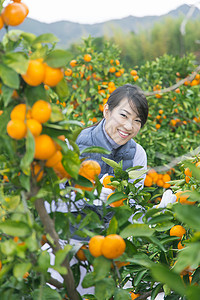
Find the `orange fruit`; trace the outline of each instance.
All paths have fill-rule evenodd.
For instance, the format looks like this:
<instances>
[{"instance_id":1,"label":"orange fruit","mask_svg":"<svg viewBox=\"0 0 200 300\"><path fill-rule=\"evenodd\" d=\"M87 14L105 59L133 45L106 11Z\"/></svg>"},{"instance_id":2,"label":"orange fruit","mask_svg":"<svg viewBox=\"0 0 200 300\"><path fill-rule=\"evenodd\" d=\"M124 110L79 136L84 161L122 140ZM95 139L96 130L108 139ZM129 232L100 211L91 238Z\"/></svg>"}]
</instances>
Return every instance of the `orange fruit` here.
<instances>
[{"instance_id":1,"label":"orange fruit","mask_svg":"<svg viewBox=\"0 0 200 300\"><path fill-rule=\"evenodd\" d=\"M80 261L86 261L87 259L85 255L84 250L87 250L88 249L86 245L82 245L80 249L77 251L76 256Z\"/></svg>"},{"instance_id":2,"label":"orange fruit","mask_svg":"<svg viewBox=\"0 0 200 300\"><path fill-rule=\"evenodd\" d=\"M30 60L28 66L28 68L25 74L22 74L22 77L24 81L28 84L32 86L37 86L41 84L43 82L45 74L45 67L43 63L42 59L36 59L34 60Z\"/></svg>"},{"instance_id":3,"label":"orange fruit","mask_svg":"<svg viewBox=\"0 0 200 300\"><path fill-rule=\"evenodd\" d=\"M89 62L90 62L92 58L90 54L85 54L84 57L84 61Z\"/></svg>"},{"instance_id":4,"label":"orange fruit","mask_svg":"<svg viewBox=\"0 0 200 300\"><path fill-rule=\"evenodd\" d=\"M0 30L4 27L4 23L2 17L3 16L0 16Z\"/></svg>"},{"instance_id":5,"label":"orange fruit","mask_svg":"<svg viewBox=\"0 0 200 300\"><path fill-rule=\"evenodd\" d=\"M3 113L3 110L0 110L0 117Z\"/></svg>"},{"instance_id":6,"label":"orange fruit","mask_svg":"<svg viewBox=\"0 0 200 300\"><path fill-rule=\"evenodd\" d=\"M130 74L133 76L136 76L137 75L137 71L135 70L131 70Z\"/></svg>"},{"instance_id":7,"label":"orange fruit","mask_svg":"<svg viewBox=\"0 0 200 300\"><path fill-rule=\"evenodd\" d=\"M117 71L115 74L116 77L121 77L122 74L121 71Z\"/></svg>"},{"instance_id":8,"label":"orange fruit","mask_svg":"<svg viewBox=\"0 0 200 300\"><path fill-rule=\"evenodd\" d=\"M171 180L171 176L170 178L169 174L164 174L162 178L162 181L163 179L164 183L170 181Z\"/></svg>"},{"instance_id":9,"label":"orange fruit","mask_svg":"<svg viewBox=\"0 0 200 300\"><path fill-rule=\"evenodd\" d=\"M36 120L40 123L44 123L48 121L51 115L51 107L50 103L47 102L43 100L38 100L33 104L31 112L32 118Z\"/></svg>"},{"instance_id":10,"label":"orange fruit","mask_svg":"<svg viewBox=\"0 0 200 300\"><path fill-rule=\"evenodd\" d=\"M109 259L113 259L117 258L123 254L125 250L126 246L126 244L124 240L120 235L115 234L111 234L107 236L106 236L103 241L102 244L102 253L104 256L105 257Z\"/></svg>"},{"instance_id":11,"label":"orange fruit","mask_svg":"<svg viewBox=\"0 0 200 300\"><path fill-rule=\"evenodd\" d=\"M68 178L72 178L71 177L67 172L64 167L61 161L58 162L58 163L53 166L53 169L56 174L60 179L66 178L70 179Z\"/></svg>"},{"instance_id":12,"label":"orange fruit","mask_svg":"<svg viewBox=\"0 0 200 300\"><path fill-rule=\"evenodd\" d=\"M184 248L186 246L183 246L181 242L180 240L177 246L178 249L180 250Z\"/></svg>"},{"instance_id":13,"label":"orange fruit","mask_svg":"<svg viewBox=\"0 0 200 300\"><path fill-rule=\"evenodd\" d=\"M17 26L23 22L27 15L27 11L24 6L20 3L14 3L16 2L8 4L5 8L4 7L1 13L2 18L4 23L7 25L13 26Z\"/></svg>"},{"instance_id":14,"label":"orange fruit","mask_svg":"<svg viewBox=\"0 0 200 300\"><path fill-rule=\"evenodd\" d=\"M72 71L70 68L67 68L64 73L66 76L71 76L73 72Z\"/></svg>"},{"instance_id":15,"label":"orange fruit","mask_svg":"<svg viewBox=\"0 0 200 300\"><path fill-rule=\"evenodd\" d=\"M2 268L2 261L0 259L0 271Z\"/></svg>"},{"instance_id":16,"label":"orange fruit","mask_svg":"<svg viewBox=\"0 0 200 300\"><path fill-rule=\"evenodd\" d=\"M77 61L75 60L71 60L70 65L72 67L78 66L77 65Z\"/></svg>"},{"instance_id":17,"label":"orange fruit","mask_svg":"<svg viewBox=\"0 0 200 300\"><path fill-rule=\"evenodd\" d=\"M105 188L109 188L113 190L115 190L115 187L111 185L107 185L111 183L111 180L109 179L114 178L114 176L108 175L109 176L105 176L103 179L103 185Z\"/></svg>"},{"instance_id":18,"label":"orange fruit","mask_svg":"<svg viewBox=\"0 0 200 300\"><path fill-rule=\"evenodd\" d=\"M137 75L135 76L133 76L134 81L137 81L139 78L139 76Z\"/></svg>"},{"instance_id":19,"label":"orange fruit","mask_svg":"<svg viewBox=\"0 0 200 300\"><path fill-rule=\"evenodd\" d=\"M152 178L147 174L144 181L144 185L149 187L152 186L153 182Z\"/></svg>"},{"instance_id":20,"label":"orange fruit","mask_svg":"<svg viewBox=\"0 0 200 300\"><path fill-rule=\"evenodd\" d=\"M96 176L98 176L99 175L101 171L101 167L100 167L99 163L93 160L86 160L82 162L79 171L79 175L80 175L90 180L94 180Z\"/></svg>"},{"instance_id":21,"label":"orange fruit","mask_svg":"<svg viewBox=\"0 0 200 300\"><path fill-rule=\"evenodd\" d=\"M32 172L32 176L35 177L37 182L38 182L42 179L44 171L43 171L41 166L39 165L41 164L39 164L35 163L37 164L32 164L32 168L31 166Z\"/></svg>"},{"instance_id":22,"label":"orange fruit","mask_svg":"<svg viewBox=\"0 0 200 300\"><path fill-rule=\"evenodd\" d=\"M94 236L90 239L89 244L89 250L91 254L95 257L98 257L102 255L102 245L105 238L103 237L105 236L97 235L95 236Z\"/></svg>"},{"instance_id":23,"label":"orange fruit","mask_svg":"<svg viewBox=\"0 0 200 300\"><path fill-rule=\"evenodd\" d=\"M120 200L110 203L112 204L108 204L112 207L119 207L124 205L123 201L127 199L128 198L125 198ZM108 195L107 200L108 200L110 196L114 194L115 193L112 193Z\"/></svg>"},{"instance_id":24,"label":"orange fruit","mask_svg":"<svg viewBox=\"0 0 200 300\"><path fill-rule=\"evenodd\" d=\"M43 81L43 83L51 87L53 87L57 85L63 78L64 74L61 68L53 68L49 66L46 63L45 66L45 73Z\"/></svg>"},{"instance_id":25,"label":"orange fruit","mask_svg":"<svg viewBox=\"0 0 200 300\"><path fill-rule=\"evenodd\" d=\"M137 294L131 291L130 294L131 296L131 300L138 299L136 298L140 296L140 294Z\"/></svg>"},{"instance_id":26,"label":"orange fruit","mask_svg":"<svg viewBox=\"0 0 200 300\"><path fill-rule=\"evenodd\" d=\"M186 232L185 228L183 226L179 225L174 225L170 230L170 236L175 236L180 238L181 239L182 237Z\"/></svg>"},{"instance_id":27,"label":"orange fruit","mask_svg":"<svg viewBox=\"0 0 200 300\"><path fill-rule=\"evenodd\" d=\"M60 150L58 150L52 155L54 156L52 156L46 161L45 166L47 167L51 167L55 166L58 162L61 162L62 158L62 154Z\"/></svg>"},{"instance_id":28,"label":"orange fruit","mask_svg":"<svg viewBox=\"0 0 200 300\"><path fill-rule=\"evenodd\" d=\"M191 177L192 175L192 173L188 167L184 170L184 174L187 176Z\"/></svg>"},{"instance_id":29,"label":"orange fruit","mask_svg":"<svg viewBox=\"0 0 200 300\"><path fill-rule=\"evenodd\" d=\"M51 137L46 134L42 134L37 137L35 137L35 153L34 158L42 160L46 160L50 158L56 151L56 147L54 142Z\"/></svg>"},{"instance_id":30,"label":"orange fruit","mask_svg":"<svg viewBox=\"0 0 200 300\"><path fill-rule=\"evenodd\" d=\"M155 128L156 126L156 129L158 129L162 126L160 124L156 124Z\"/></svg>"},{"instance_id":31,"label":"orange fruit","mask_svg":"<svg viewBox=\"0 0 200 300\"><path fill-rule=\"evenodd\" d=\"M33 119L28 119L26 123L27 125L27 127L35 137L40 135L42 131L42 127L41 122L40 124L37 120Z\"/></svg>"},{"instance_id":32,"label":"orange fruit","mask_svg":"<svg viewBox=\"0 0 200 300\"><path fill-rule=\"evenodd\" d=\"M14 139L19 140L25 137L27 132L27 128L25 123L22 120L16 119L12 120L10 120L7 125L7 132L10 137Z\"/></svg>"},{"instance_id":33,"label":"orange fruit","mask_svg":"<svg viewBox=\"0 0 200 300\"><path fill-rule=\"evenodd\" d=\"M193 205L197 202L195 201L191 201L187 200L189 197L189 195L183 194L188 191L180 191L176 193L175 193L177 200L176 198L176 202L181 202L179 203L189 205Z\"/></svg>"},{"instance_id":34,"label":"orange fruit","mask_svg":"<svg viewBox=\"0 0 200 300\"><path fill-rule=\"evenodd\" d=\"M116 69L115 67L110 67L109 72L111 73L115 73Z\"/></svg>"},{"instance_id":35,"label":"orange fruit","mask_svg":"<svg viewBox=\"0 0 200 300\"><path fill-rule=\"evenodd\" d=\"M23 4L20 0L19 2L21 2L21 4L24 8L26 12L26 17L28 15L29 11L29 10L28 6L24 3ZM18 1L13 1L16 2Z\"/></svg>"},{"instance_id":36,"label":"orange fruit","mask_svg":"<svg viewBox=\"0 0 200 300\"><path fill-rule=\"evenodd\" d=\"M199 168L200 168L200 161L196 163L195 166Z\"/></svg>"},{"instance_id":37,"label":"orange fruit","mask_svg":"<svg viewBox=\"0 0 200 300\"><path fill-rule=\"evenodd\" d=\"M26 104L19 104L15 106L11 112L10 116L11 120L17 119L23 121L25 120L26 116Z\"/></svg>"}]
</instances>

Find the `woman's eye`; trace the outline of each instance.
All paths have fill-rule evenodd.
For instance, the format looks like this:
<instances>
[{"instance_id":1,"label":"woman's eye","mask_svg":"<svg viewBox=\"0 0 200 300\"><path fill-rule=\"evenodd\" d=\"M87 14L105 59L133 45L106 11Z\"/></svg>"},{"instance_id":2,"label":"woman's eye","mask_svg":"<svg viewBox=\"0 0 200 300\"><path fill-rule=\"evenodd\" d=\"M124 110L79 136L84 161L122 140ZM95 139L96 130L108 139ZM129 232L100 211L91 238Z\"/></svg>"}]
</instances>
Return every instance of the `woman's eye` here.
<instances>
[{"instance_id":1,"label":"woman's eye","mask_svg":"<svg viewBox=\"0 0 200 300\"><path fill-rule=\"evenodd\" d=\"M127 116L125 114L121 113L121 116L125 118L127 118Z\"/></svg>"},{"instance_id":2,"label":"woman's eye","mask_svg":"<svg viewBox=\"0 0 200 300\"><path fill-rule=\"evenodd\" d=\"M135 121L141 123L141 120L140 119L136 119Z\"/></svg>"}]
</instances>

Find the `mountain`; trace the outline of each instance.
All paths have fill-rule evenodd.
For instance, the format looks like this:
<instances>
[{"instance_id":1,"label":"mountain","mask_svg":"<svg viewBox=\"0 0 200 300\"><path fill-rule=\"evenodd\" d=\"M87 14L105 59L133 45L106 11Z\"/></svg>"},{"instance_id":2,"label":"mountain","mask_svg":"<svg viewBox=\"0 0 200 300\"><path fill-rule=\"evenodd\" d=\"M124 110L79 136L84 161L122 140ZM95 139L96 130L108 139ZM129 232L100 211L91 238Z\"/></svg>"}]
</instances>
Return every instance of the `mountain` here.
<instances>
[{"instance_id":1,"label":"mountain","mask_svg":"<svg viewBox=\"0 0 200 300\"><path fill-rule=\"evenodd\" d=\"M151 28L155 23L162 22L165 18L170 17L174 19L181 17L186 16L191 6L185 4L170 12L160 16L150 16L140 17L130 16L120 19L115 19L108 21L100 23L92 24L82 24L68 21L64 21L54 22L49 24L37 21L28 17L22 24L17 27L13 27L12 29L18 29L38 35L45 33L52 33L58 37L59 41L57 45L61 48L69 48L72 43L80 42L82 37L87 37L90 35L93 37L100 37L105 35L111 37L116 30L119 30L125 33L132 32L137 33L141 30L146 30ZM195 19L200 18L200 10L196 7L190 19ZM0 30L0 40L5 33L5 29Z\"/></svg>"}]
</instances>

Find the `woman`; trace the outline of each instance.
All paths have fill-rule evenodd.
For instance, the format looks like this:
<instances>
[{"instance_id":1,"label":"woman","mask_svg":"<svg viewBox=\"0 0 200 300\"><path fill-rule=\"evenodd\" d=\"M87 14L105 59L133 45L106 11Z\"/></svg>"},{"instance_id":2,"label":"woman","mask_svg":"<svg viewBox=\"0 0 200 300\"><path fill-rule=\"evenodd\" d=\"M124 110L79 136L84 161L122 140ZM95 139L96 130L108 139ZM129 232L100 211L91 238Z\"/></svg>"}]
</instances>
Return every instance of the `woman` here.
<instances>
[{"instance_id":1,"label":"woman","mask_svg":"<svg viewBox=\"0 0 200 300\"><path fill-rule=\"evenodd\" d=\"M97 161L101 167L101 173L98 178L101 178L106 175L114 175L113 168L111 167L102 160L102 156L106 157L113 160L118 163L118 162L123 161L123 169L125 170L128 168L136 166L142 166L145 170L147 167L147 158L146 153L142 146L135 142L133 139L139 132L146 122L148 115L148 103L144 94L138 86L129 84L125 84L114 91L110 96L104 107L103 114L104 118L99 122L93 126L90 127L83 130L78 137L76 142L80 149L80 151L90 146L100 146L110 151L110 155L104 155L97 153L86 153L81 155L81 158L86 157ZM113 190L105 188L102 188L102 192L99 199L105 201L108 195ZM137 185L144 186L145 174Z\"/></svg>"}]
</instances>

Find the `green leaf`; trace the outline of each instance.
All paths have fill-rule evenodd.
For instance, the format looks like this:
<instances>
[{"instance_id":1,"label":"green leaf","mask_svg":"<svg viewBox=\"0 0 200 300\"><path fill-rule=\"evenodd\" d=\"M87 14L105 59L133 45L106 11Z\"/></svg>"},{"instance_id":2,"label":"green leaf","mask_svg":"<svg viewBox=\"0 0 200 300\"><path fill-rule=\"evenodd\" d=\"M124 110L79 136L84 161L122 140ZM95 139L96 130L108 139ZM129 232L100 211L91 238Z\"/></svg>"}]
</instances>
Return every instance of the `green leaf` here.
<instances>
[{"instance_id":1,"label":"green leaf","mask_svg":"<svg viewBox=\"0 0 200 300\"><path fill-rule=\"evenodd\" d=\"M185 205L178 204L173 207L173 208L175 212L176 216L179 220L183 222L193 229L198 230L200 230L200 217L199 219L200 213L200 207Z\"/></svg>"},{"instance_id":2,"label":"green leaf","mask_svg":"<svg viewBox=\"0 0 200 300\"><path fill-rule=\"evenodd\" d=\"M2 88L2 93L4 105L6 108L7 106L12 100L13 89L12 89L5 85L3 85Z\"/></svg>"},{"instance_id":3,"label":"green leaf","mask_svg":"<svg viewBox=\"0 0 200 300\"><path fill-rule=\"evenodd\" d=\"M20 36L22 38L27 42L29 43L29 44L33 42L34 39L35 41L36 35L32 34L34 33L22 32Z\"/></svg>"},{"instance_id":4,"label":"green leaf","mask_svg":"<svg viewBox=\"0 0 200 300\"><path fill-rule=\"evenodd\" d=\"M67 153L64 154L62 160L63 165L68 174L70 174L73 178L77 179L78 178L78 174L80 166L80 160L78 154L71 150L68 150Z\"/></svg>"},{"instance_id":5,"label":"green leaf","mask_svg":"<svg viewBox=\"0 0 200 300\"><path fill-rule=\"evenodd\" d=\"M117 300L130 300L131 298L130 293L127 291L123 289L117 289L115 290L114 299Z\"/></svg>"},{"instance_id":6,"label":"green leaf","mask_svg":"<svg viewBox=\"0 0 200 300\"><path fill-rule=\"evenodd\" d=\"M64 246L64 248L57 251L55 257L55 264L56 266L60 266L63 262L70 250L71 250L72 246L68 244Z\"/></svg>"},{"instance_id":7,"label":"green leaf","mask_svg":"<svg viewBox=\"0 0 200 300\"><path fill-rule=\"evenodd\" d=\"M107 235L112 234L116 234L118 229L118 222L115 216L113 216L109 223L109 226L107 230Z\"/></svg>"},{"instance_id":8,"label":"green leaf","mask_svg":"<svg viewBox=\"0 0 200 300\"><path fill-rule=\"evenodd\" d=\"M147 238L151 241L151 242L159 247L163 252L167 252L167 251L161 242L154 236L151 236Z\"/></svg>"},{"instance_id":9,"label":"green leaf","mask_svg":"<svg viewBox=\"0 0 200 300\"><path fill-rule=\"evenodd\" d=\"M1 230L6 234L13 236L23 237L29 235L31 231L29 227L26 223L18 221L17 221L8 220L1 223L0 224L0 230Z\"/></svg>"},{"instance_id":10,"label":"green leaf","mask_svg":"<svg viewBox=\"0 0 200 300\"><path fill-rule=\"evenodd\" d=\"M62 298L60 294L55 290L49 287L45 286L41 286L41 288L39 289L35 289L32 294L32 299L35 300L39 300L37 299L44 300L62 300Z\"/></svg>"},{"instance_id":11,"label":"green leaf","mask_svg":"<svg viewBox=\"0 0 200 300\"><path fill-rule=\"evenodd\" d=\"M138 170L140 171L136 170L132 170L134 171L130 171L128 172L130 180L131 179L136 179L140 177L148 171L146 170Z\"/></svg>"},{"instance_id":12,"label":"green leaf","mask_svg":"<svg viewBox=\"0 0 200 300\"><path fill-rule=\"evenodd\" d=\"M13 240L9 239L10 240L6 240L5 242L2 242L0 246L1 246L1 252L7 256L11 256L15 254L17 245Z\"/></svg>"},{"instance_id":13,"label":"green leaf","mask_svg":"<svg viewBox=\"0 0 200 300\"><path fill-rule=\"evenodd\" d=\"M170 214L166 214L160 213L160 214L156 216L151 218L148 222L149 225L156 224L168 221L173 219L174 217Z\"/></svg>"},{"instance_id":14,"label":"green leaf","mask_svg":"<svg viewBox=\"0 0 200 300\"><path fill-rule=\"evenodd\" d=\"M142 270L137 273L134 279L134 286L137 286L140 282L145 274L146 274L148 270L146 269L144 270Z\"/></svg>"},{"instance_id":15,"label":"green leaf","mask_svg":"<svg viewBox=\"0 0 200 300\"><path fill-rule=\"evenodd\" d=\"M200 287L198 286L188 286L186 291L186 295L187 299L191 300L195 300L199 299L200 291Z\"/></svg>"},{"instance_id":16,"label":"green leaf","mask_svg":"<svg viewBox=\"0 0 200 300\"><path fill-rule=\"evenodd\" d=\"M48 55L48 56L45 60L45 61L50 67L54 68L58 68L62 67L66 65L69 59L68 60L69 54L69 52L65 50L59 49L58 49L51 51Z\"/></svg>"},{"instance_id":17,"label":"green leaf","mask_svg":"<svg viewBox=\"0 0 200 300\"><path fill-rule=\"evenodd\" d=\"M67 98L69 95L69 90L66 80L64 78L56 85L55 89L55 93L56 92L59 98Z\"/></svg>"},{"instance_id":18,"label":"green leaf","mask_svg":"<svg viewBox=\"0 0 200 300\"><path fill-rule=\"evenodd\" d=\"M33 46L39 43L54 43L59 41L59 40L54 34L50 33L46 33L41 35L40 35L37 37L36 38L33 42L32 45Z\"/></svg>"},{"instance_id":19,"label":"green leaf","mask_svg":"<svg viewBox=\"0 0 200 300\"><path fill-rule=\"evenodd\" d=\"M26 140L26 152L20 163L20 166L22 170L25 175L30 175L30 165L32 162L34 158L35 148L35 141L33 136L29 129L28 132Z\"/></svg>"},{"instance_id":20,"label":"green leaf","mask_svg":"<svg viewBox=\"0 0 200 300\"><path fill-rule=\"evenodd\" d=\"M114 192L116 193L112 194L106 202L105 204L106 206L116 201L123 200L121 199L125 199L128 197L122 192Z\"/></svg>"},{"instance_id":21,"label":"green leaf","mask_svg":"<svg viewBox=\"0 0 200 300\"><path fill-rule=\"evenodd\" d=\"M186 161L185 163L184 161L184 165L189 168L192 173L192 177L193 177L200 181L200 169L195 166L195 165L190 162Z\"/></svg>"},{"instance_id":22,"label":"green leaf","mask_svg":"<svg viewBox=\"0 0 200 300\"><path fill-rule=\"evenodd\" d=\"M83 279L82 284L83 288L88 288L95 285L94 274L93 272L89 272L91 273L87 273Z\"/></svg>"},{"instance_id":23,"label":"green leaf","mask_svg":"<svg viewBox=\"0 0 200 300\"><path fill-rule=\"evenodd\" d=\"M50 266L50 254L46 251L42 251L38 259L38 263L39 267L41 270L41 271L45 271L45 273Z\"/></svg>"},{"instance_id":24,"label":"green leaf","mask_svg":"<svg viewBox=\"0 0 200 300\"><path fill-rule=\"evenodd\" d=\"M9 67L3 64L0 64L0 76L4 84L11 88L18 89L20 83L19 76L16 71L15 71Z\"/></svg>"},{"instance_id":25,"label":"green leaf","mask_svg":"<svg viewBox=\"0 0 200 300\"><path fill-rule=\"evenodd\" d=\"M154 229L150 228L148 225L144 224L130 224L124 229L120 232L120 235L124 238L131 237L129 236L140 237L148 237L153 235L154 231Z\"/></svg>"},{"instance_id":26,"label":"green leaf","mask_svg":"<svg viewBox=\"0 0 200 300\"><path fill-rule=\"evenodd\" d=\"M117 168L121 169L120 165L114 161L110 159L103 157L102 156L102 160L113 168L116 169L114 168L119 169Z\"/></svg>"},{"instance_id":27,"label":"green leaf","mask_svg":"<svg viewBox=\"0 0 200 300\"><path fill-rule=\"evenodd\" d=\"M98 147L97 145L96 147L90 146L92 147L88 147L82 150L80 154L87 153L95 153L108 154L106 155L110 154L110 151L102 147ZM104 160L103 157L102 160Z\"/></svg>"},{"instance_id":28,"label":"green leaf","mask_svg":"<svg viewBox=\"0 0 200 300\"><path fill-rule=\"evenodd\" d=\"M142 253L138 253L140 254L133 254L133 256L132 257L127 259L127 261L128 261L137 265L143 266L144 267L149 268L151 267L153 263L146 254Z\"/></svg>"},{"instance_id":29,"label":"green leaf","mask_svg":"<svg viewBox=\"0 0 200 300\"><path fill-rule=\"evenodd\" d=\"M109 300L112 296L114 294L115 288L115 283L113 279L111 278L104 278L96 283L95 288L95 296L97 299L98 300Z\"/></svg>"},{"instance_id":30,"label":"green leaf","mask_svg":"<svg viewBox=\"0 0 200 300\"><path fill-rule=\"evenodd\" d=\"M109 274L111 266L111 260L109 260L102 256L95 258L93 262L94 270L94 278L96 282L103 279Z\"/></svg>"},{"instance_id":31,"label":"green leaf","mask_svg":"<svg viewBox=\"0 0 200 300\"><path fill-rule=\"evenodd\" d=\"M152 274L156 281L161 282L168 285L170 288L178 293L183 296L185 295L185 291L186 291L184 284L179 274L177 274L160 264L154 264L151 266L151 270Z\"/></svg>"},{"instance_id":32,"label":"green leaf","mask_svg":"<svg viewBox=\"0 0 200 300\"><path fill-rule=\"evenodd\" d=\"M16 280L22 281L23 279L23 275L24 277L25 273L29 271L32 266L33 265L29 262L27 263L20 263L15 265L13 269L13 275L18 279Z\"/></svg>"},{"instance_id":33,"label":"green leaf","mask_svg":"<svg viewBox=\"0 0 200 300\"><path fill-rule=\"evenodd\" d=\"M22 74L26 73L26 71L28 67L28 60L23 53L18 52L14 52L12 53L8 53L3 56L3 63L17 72L17 73Z\"/></svg>"}]
</instances>

